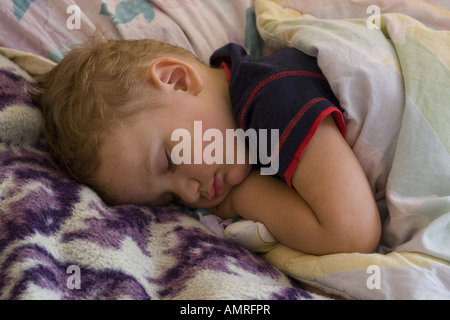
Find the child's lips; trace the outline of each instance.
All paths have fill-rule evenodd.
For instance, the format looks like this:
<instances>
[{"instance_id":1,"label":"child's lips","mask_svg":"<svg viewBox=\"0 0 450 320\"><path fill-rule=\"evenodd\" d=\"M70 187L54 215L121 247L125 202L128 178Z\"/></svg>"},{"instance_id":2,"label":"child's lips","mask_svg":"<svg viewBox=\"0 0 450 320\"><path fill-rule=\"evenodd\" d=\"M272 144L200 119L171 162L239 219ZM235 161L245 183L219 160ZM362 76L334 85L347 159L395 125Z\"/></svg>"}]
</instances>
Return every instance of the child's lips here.
<instances>
[{"instance_id":1,"label":"child's lips","mask_svg":"<svg viewBox=\"0 0 450 320\"><path fill-rule=\"evenodd\" d=\"M215 200L220 197L223 193L223 183L221 179L217 173L214 176L214 178L213 182L210 187L209 194L208 193L210 202L211 201Z\"/></svg>"}]
</instances>

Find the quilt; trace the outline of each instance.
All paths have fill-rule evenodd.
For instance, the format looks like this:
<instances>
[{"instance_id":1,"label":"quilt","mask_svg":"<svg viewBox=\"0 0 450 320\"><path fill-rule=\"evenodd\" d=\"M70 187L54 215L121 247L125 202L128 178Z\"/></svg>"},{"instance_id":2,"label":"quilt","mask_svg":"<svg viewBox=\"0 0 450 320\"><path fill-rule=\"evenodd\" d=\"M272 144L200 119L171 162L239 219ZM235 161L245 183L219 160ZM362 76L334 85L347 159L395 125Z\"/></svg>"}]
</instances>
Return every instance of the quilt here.
<instances>
[{"instance_id":1,"label":"quilt","mask_svg":"<svg viewBox=\"0 0 450 320\"><path fill-rule=\"evenodd\" d=\"M382 240L375 254L343 254L318 257L305 255L280 246L267 253L265 258L292 276L308 280L330 291L339 292L350 298L374 299L450 299L450 126L450 20L450 12L420 1L369 1L284 1L256 0L257 23L262 37L272 48L294 47L317 58L319 65L341 104L348 129L346 138L366 172L382 213L384 222ZM344 17L341 8L346 5L353 7L353 15L347 10Z\"/></svg>"}]
</instances>

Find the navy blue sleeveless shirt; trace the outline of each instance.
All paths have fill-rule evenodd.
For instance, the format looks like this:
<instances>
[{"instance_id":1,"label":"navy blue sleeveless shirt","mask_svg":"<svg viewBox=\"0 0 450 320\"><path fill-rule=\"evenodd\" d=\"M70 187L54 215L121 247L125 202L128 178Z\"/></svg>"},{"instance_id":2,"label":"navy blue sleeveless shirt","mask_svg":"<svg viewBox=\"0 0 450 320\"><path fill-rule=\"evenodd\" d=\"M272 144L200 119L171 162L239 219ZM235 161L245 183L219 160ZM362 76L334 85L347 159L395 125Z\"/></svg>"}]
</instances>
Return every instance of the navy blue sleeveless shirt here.
<instances>
[{"instance_id":1,"label":"navy blue sleeveless shirt","mask_svg":"<svg viewBox=\"0 0 450 320\"><path fill-rule=\"evenodd\" d=\"M294 48L287 48L268 56L254 59L248 55L244 48L239 45L230 43L219 49L211 56L210 63L211 67L224 68L227 72L231 102L237 121L238 127L244 130L253 129L259 134L259 129L267 129L267 150L271 151L271 129L278 129L278 170L275 174L292 188L291 178L301 158L303 152L314 135L320 123L327 115L332 114L341 133L345 136L345 122L338 101L321 71L315 58L307 55Z\"/></svg>"}]
</instances>

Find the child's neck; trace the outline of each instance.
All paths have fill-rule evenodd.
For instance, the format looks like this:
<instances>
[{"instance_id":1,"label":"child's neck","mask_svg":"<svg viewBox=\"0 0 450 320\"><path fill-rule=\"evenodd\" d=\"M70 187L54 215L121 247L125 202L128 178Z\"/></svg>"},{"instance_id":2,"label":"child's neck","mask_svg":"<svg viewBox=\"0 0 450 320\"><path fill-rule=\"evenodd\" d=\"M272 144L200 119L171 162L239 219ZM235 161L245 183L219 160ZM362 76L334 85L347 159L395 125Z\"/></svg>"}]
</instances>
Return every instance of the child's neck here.
<instances>
[{"instance_id":1,"label":"child's neck","mask_svg":"<svg viewBox=\"0 0 450 320\"><path fill-rule=\"evenodd\" d=\"M231 108L231 104L229 90L229 85L227 77L227 73L225 69L217 68L205 67L203 73L204 89L206 89L206 92L210 92L216 97L222 101L224 101L229 108Z\"/></svg>"}]
</instances>

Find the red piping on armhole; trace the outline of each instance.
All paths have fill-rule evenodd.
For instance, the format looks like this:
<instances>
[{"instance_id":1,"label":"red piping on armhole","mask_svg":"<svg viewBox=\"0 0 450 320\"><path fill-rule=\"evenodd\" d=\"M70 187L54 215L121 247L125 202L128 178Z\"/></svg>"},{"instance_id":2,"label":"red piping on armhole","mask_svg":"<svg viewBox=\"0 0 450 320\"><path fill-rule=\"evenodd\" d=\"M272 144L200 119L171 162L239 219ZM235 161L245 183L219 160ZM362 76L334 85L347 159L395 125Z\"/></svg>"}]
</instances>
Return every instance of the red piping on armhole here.
<instances>
[{"instance_id":1,"label":"red piping on armhole","mask_svg":"<svg viewBox=\"0 0 450 320\"><path fill-rule=\"evenodd\" d=\"M343 136L345 137L346 133L346 128L344 119L341 111L335 107L330 107L320 113L314 122L305 138L300 145L297 150L288 167L284 173L284 177L286 182L290 188L294 189L292 185L292 176L299 162L304 151L308 145L312 138L316 132L318 127L323 120L326 116L332 113L336 122L338 128Z\"/></svg>"},{"instance_id":2,"label":"red piping on armhole","mask_svg":"<svg viewBox=\"0 0 450 320\"><path fill-rule=\"evenodd\" d=\"M220 66L222 68L226 71L227 76L227 80L229 84L230 83L231 77L231 72L229 68L225 62L222 62Z\"/></svg>"},{"instance_id":3,"label":"red piping on armhole","mask_svg":"<svg viewBox=\"0 0 450 320\"><path fill-rule=\"evenodd\" d=\"M322 101L326 100L326 98L320 97L318 97L307 102L289 123L283 131L283 132L280 137L280 144L279 148L281 149L285 141L294 127L296 126L298 122L310 108L319 102Z\"/></svg>"}]
</instances>

